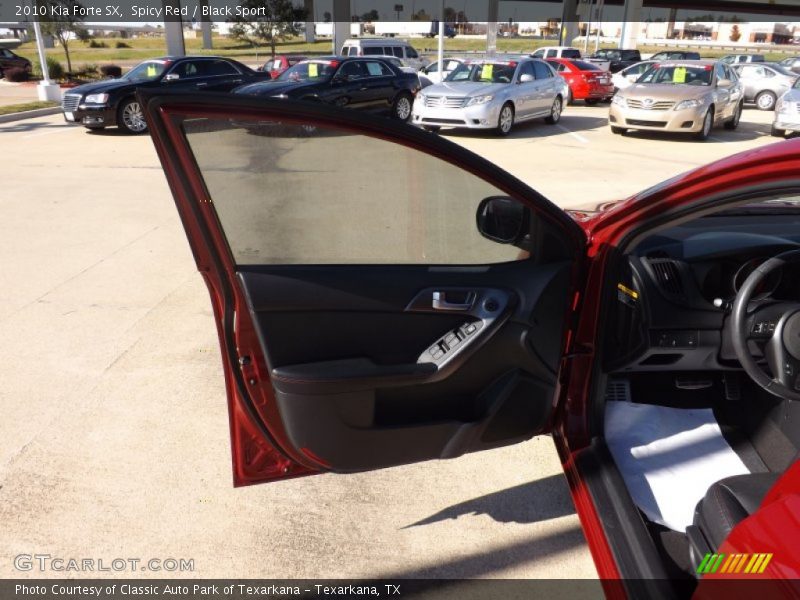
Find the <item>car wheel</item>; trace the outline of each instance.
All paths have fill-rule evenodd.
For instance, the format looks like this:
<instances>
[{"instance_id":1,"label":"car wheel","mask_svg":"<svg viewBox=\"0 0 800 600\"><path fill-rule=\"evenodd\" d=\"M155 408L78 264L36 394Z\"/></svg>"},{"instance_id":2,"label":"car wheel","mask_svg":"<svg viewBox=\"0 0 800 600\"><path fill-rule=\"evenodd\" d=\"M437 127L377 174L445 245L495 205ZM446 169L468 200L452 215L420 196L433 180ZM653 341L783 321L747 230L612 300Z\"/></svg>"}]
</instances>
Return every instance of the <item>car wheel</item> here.
<instances>
[{"instance_id":1,"label":"car wheel","mask_svg":"<svg viewBox=\"0 0 800 600\"><path fill-rule=\"evenodd\" d=\"M627 131L627 129L621 127L613 126L613 124L610 128L613 134L618 135L624 135Z\"/></svg>"},{"instance_id":2,"label":"car wheel","mask_svg":"<svg viewBox=\"0 0 800 600\"><path fill-rule=\"evenodd\" d=\"M774 110L777 99L777 96L773 92L767 91L763 91L756 96L755 102L757 107L761 110L765 111L769 111Z\"/></svg>"},{"instance_id":3,"label":"car wheel","mask_svg":"<svg viewBox=\"0 0 800 600\"><path fill-rule=\"evenodd\" d=\"M546 117L545 121L549 124L556 124L560 121L563 108L563 102L560 96L557 96L554 101L551 110L550 116Z\"/></svg>"},{"instance_id":4,"label":"car wheel","mask_svg":"<svg viewBox=\"0 0 800 600\"><path fill-rule=\"evenodd\" d=\"M508 103L501 108L496 129L495 130L498 135L503 136L507 136L512 130L514 123L515 112L512 104Z\"/></svg>"},{"instance_id":5,"label":"car wheel","mask_svg":"<svg viewBox=\"0 0 800 600\"><path fill-rule=\"evenodd\" d=\"M392 115L394 118L404 122L410 118L413 106L413 100L409 93L400 93L394 102L392 109Z\"/></svg>"},{"instance_id":6,"label":"car wheel","mask_svg":"<svg viewBox=\"0 0 800 600\"><path fill-rule=\"evenodd\" d=\"M725 123L725 128L729 130L734 130L738 128L743 110L743 106L742 103L739 103L736 108L733 116L730 120Z\"/></svg>"},{"instance_id":7,"label":"car wheel","mask_svg":"<svg viewBox=\"0 0 800 600\"><path fill-rule=\"evenodd\" d=\"M771 129L771 136L776 137L780 137L782 138L786 136L786 131L778 128L773 125Z\"/></svg>"},{"instance_id":8,"label":"car wheel","mask_svg":"<svg viewBox=\"0 0 800 600\"><path fill-rule=\"evenodd\" d=\"M704 117L702 127L700 131L695 134L695 139L702 141L706 140L710 135L714 122L714 110L711 106Z\"/></svg>"},{"instance_id":9,"label":"car wheel","mask_svg":"<svg viewBox=\"0 0 800 600\"><path fill-rule=\"evenodd\" d=\"M146 132L148 128L144 118L143 110L138 100L132 98L125 101L120 105L117 122L119 127L128 133L137 134L141 134Z\"/></svg>"},{"instance_id":10,"label":"car wheel","mask_svg":"<svg viewBox=\"0 0 800 600\"><path fill-rule=\"evenodd\" d=\"M595 106L598 104L598 100L596 99L587 99L584 101L587 106Z\"/></svg>"}]
</instances>

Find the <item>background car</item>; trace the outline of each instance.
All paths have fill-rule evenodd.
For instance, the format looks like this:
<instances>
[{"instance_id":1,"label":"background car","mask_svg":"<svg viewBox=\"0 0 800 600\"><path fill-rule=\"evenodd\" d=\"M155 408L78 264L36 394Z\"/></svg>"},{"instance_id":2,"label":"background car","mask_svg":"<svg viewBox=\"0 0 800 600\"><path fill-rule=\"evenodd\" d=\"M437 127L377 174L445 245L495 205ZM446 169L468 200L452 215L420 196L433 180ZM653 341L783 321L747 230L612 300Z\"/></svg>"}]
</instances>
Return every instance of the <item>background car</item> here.
<instances>
[{"instance_id":1,"label":"background car","mask_svg":"<svg viewBox=\"0 0 800 600\"><path fill-rule=\"evenodd\" d=\"M146 61L133 68L121 78L105 80L76 87L66 92L62 100L62 111L66 121L81 124L90 129L99 129L115 125L129 133L143 133L147 131L147 124L135 93L140 88L160 88L193 92L208 91L227 92L244 83L269 79L269 73L260 73L232 59L210 56L189 56L185 57L166 57Z\"/></svg>"},{"instance_id":2,"label":"background car","mask_svg":"<svg viewBox=\"0 0 800 600\"><path fill-rule=\"evenodd\" d=\"M554 58L559 58L580 59L582 56L581 51L577 48L565 46L546 46L538 49L530 55L533 58L543 59Z\"/></svg>"},{"instance_id":3,"label":"background car","mask_svg":"<svg viewBox=\"0 0 800 600\"><path fill-rule=\"evenodd\" d=\"M765 58L764 55L758 54L731 54L723 57L719 60L727 64L749 63L754 62L765 62Z\"/></svg>"},{"instance_id":4,"label":"background car","mask_svg":"<svg viewBox=\"0 0 800 600\"><path fill-rule=\"evenodd\" d=\"M270 59L263 65L258 68L257 71L267 72L272 79L277 78L279 75L290 67L308 58L306 56L292 55L277 55Z\"/></svg>"},{"instance_id":5,"label":"background car","mask_svg":"<svg viewBox=\"0 0 800 600\"><path fill-rule=\"evenodd\" d=\"M596 65L582 60L566 59L546 59L548 63L553 67L560 76L566 80L569 87L569 96L566 104L570 104L575 100L582 100L588 105L594 105L603 100L608 100L614 95L614 88L611 78L611 73L603 70Z\"/></svg>"},{"instance_id":6,"label":"background car","mask_svg":"<svg viewBox=\"0 0 800 600\"><path fill-rule=\"evenodd\" d=\"M412 124L431 130L447 127L494 130L500 136L508 135L516 122L526 121L541 117L551 124L558 123L569 93L568 85L546 62L536 59L524 58L520 60L490 61L475 61L461 66L451 73L443 83L425 88L418 94L414 103Z\"/></svg>"},{"instance_id":7,"label":"background car","mask_svg":"<svg viewBox=\"0 0 800 600\"><path fill-rule=\"evenodd\" d=\"M780 61L779 64L783 67L799 74L800 74L800 56L795 56L786 58Z\"/></svg>"},{"instance_id":8,"label":"background car","mask_svg":"<svg viewBox=\"0 0 800 600\"><path fill-rule=\"evenodd\" d=\"M602 49L588 57L587 61L596 64L605 70L615 73L629 66L642 61L642 58L639 50L609 49Z\"/></svg>"},{"instance_id":9,"label":"background car","mask_svg":"<svg viewBox=\"0 0 800 600\"><path fill-rule=\"evenodd\" d=\"M633 85L617 93L612 100L609 116L609 122L613 133L622 134L631 129L672 132L693 133L697 139L704 140L708 138L714 126L722 124L729 129L737 128L742 114L744 90L736 75L728 65L719 61L671 61L652 67Z\"/></svg>"},{"instance_id":10,"label":"background car","mask_svg":"<svg viewBox=\"0 0 800 600\"><path fill-rule=\"evenodd\" d=\"M2 78L5 69L14 68L21 68L30 73L32 69L32 65L29 60L16 54L8 48L0 48L0 78Z\"/></svg>"},{"instance_id":11,"label":"background car","mask_svg":"<svg viewBox=\"0 0 800 600\"><path fill-rule=\"evenodd\" d=\"M628 88L630 86L638 80L645 71L653 65L658 63L652 60L648 60L637 63L618 72L612 75L612 83L616 91Z\"/></svg>"},{"instance_id":12,"label":"background car","mask_svg":"<svg viewBox=\"0 0 800 600\"><path fill-rule=\"evenodd\" d=\"M409 66L419 69L429 64L428 59L420 55L417 51L408 41L396 39L357 38L346 40L341 50L342 56L357 57L393 56L402 60Z\"/></svg>"},{"instance_id":13,"label":"background car","mask_svg":"<svg viewBox=\"0 0 800 600\"><path fill-rule=\"evenodd\" d=\"M690 51L680 51L670 50L668 51L661 51L651 56L648 60L654 61L677 60L700 60L701 56L698 52Z\"/></svg>"},{"instance_id":14,"label":"background car","mask_svg":"<svg viewBox=\"0 0 800 600\"><path fill-rule=\"evenodd\" d=\"M744 86L745 102L754 103L761 110L774 110L777 99L790 89L798 79L797 74L774 63L745 63L732 66Z\"/></svg>"},{"instance_id":15,"label":"background car","mask_svg":"<svg viewBox=\"0 0 800 600\"><path fill-rule=\"evenodd\" d=\"M404 72L411 73L417 73L417 69L407 64L401 59L391 56L383 56L382 60L386 61L393 65L398 69Z\"/></svg>"},{"instance_id":16,"label":"background car","mask_svg":"<svg viewBox=\"0 0 800 600\"><path fill-rule=\"evenodd\" d=\"M790 90L778 99L775 108L775 113L771 131L771 136L782 137L790 132L800 132L800 78Z\"/></svg>"},{"instance_id":17,"label":"background car","mask_svg":"<svg viewBox=\"0 0 800 600\"><path fill-rule=\"evenodd\" d=\"M439 83L457 68L465 64L465 60L456 58L445 58L443 62L443 75L438 72L439 65L438 61L434 61L419 71L420 80L423 86Z\"/></svg>"},{"instance_id":18,"label":"background car","mask_svg":"<svg viewBox=\"0 0 800 600\"><path fill-rule=\"evenodd\" d=\"M234 94L321 102L343 107L380 112L390 111L392 117L406 121L410 116L414 97L421 85L416 74L402 71L382 57L366 58L328 56L303 61L290 68L274 80L254 83L242 86L234 90Z\"/></svg>"}]
</instances>

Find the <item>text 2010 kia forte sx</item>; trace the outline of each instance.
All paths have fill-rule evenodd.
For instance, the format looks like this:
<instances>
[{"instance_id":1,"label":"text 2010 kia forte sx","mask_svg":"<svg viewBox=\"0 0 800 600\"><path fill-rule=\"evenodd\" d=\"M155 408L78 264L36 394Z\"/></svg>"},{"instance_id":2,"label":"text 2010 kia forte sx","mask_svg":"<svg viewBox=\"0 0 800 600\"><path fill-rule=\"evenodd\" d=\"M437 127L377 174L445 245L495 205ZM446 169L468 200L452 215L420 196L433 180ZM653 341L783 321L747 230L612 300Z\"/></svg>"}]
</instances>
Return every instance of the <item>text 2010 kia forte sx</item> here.
<instances>
[{"instance_id":1,"label":"text 2010 kia forte sx","mask_svg":"<svg viewBox=\"0 0 800 600\"><path fill-rule=\"evenodd\" d=\"M723 577L769 578L775 597L792 597L800 567L800 464L795 462L800 435L800 141L781 142L698 169L596 213L567 214L508 173L455 144L407 126L327 106L238 97L141 94L146 116L199 268L209 288L220 340L228 395L235 486L326 472L351 473L481 451L552 433L598 570L611 595L654 598L701 593Z\"/></svg>"}]
</instances>

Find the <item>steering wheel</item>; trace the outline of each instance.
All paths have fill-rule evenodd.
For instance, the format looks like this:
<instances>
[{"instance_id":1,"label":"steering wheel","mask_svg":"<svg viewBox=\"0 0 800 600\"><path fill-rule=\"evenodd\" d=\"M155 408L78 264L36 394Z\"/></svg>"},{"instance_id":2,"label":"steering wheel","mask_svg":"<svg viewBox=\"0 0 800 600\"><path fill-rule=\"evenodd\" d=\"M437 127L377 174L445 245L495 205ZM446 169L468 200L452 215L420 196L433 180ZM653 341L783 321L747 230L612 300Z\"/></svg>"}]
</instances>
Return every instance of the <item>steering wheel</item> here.
<instances>
[{"instance_id":1,"label":"steering wheel","mask_svg":"<svg viewBox=\"0 0 800 600\"><path fill-rule=\"evenodd\" d=\"M762 282L774 271L791 263L800 262L800 250L793 250L776 256L764 262L751 273L738 291L732 310L733 345L737 358L746 372L754 382L773 395L789 400L800 401L800 302L777 302L750 307L750 302ZM773 377L766 374L759 366L747 346L751 340L765 343L763 352Z\"/></svg>"}]
</instances>

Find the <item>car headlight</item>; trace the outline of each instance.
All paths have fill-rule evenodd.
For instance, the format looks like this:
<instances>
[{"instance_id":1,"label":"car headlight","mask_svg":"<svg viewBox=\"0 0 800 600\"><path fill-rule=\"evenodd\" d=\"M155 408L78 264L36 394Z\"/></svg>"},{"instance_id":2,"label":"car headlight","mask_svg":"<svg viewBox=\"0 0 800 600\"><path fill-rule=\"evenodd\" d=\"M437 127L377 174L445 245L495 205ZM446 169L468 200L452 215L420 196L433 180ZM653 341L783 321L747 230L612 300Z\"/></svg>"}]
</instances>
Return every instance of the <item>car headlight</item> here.
<instances>
[{"instance_id":1,"label":"car headlight","mask_svg":"<svg viewBox=\"0 0 800 600\"><path fill-rule=\"evenodd\" d=\"M693 108L697 108L703 105L703 101L695 99L691 99L689 100L685 100L680 102L675 106L674 110L678 111L681 110L689 109Z\"/></svg>"},{"instance_id":2,"label":"car headlight","mask_svg":"<svg viewBox=\"0 0 800 600\"><path fill-rule=\"evenodd\" d=\"M613 96L612 100L612 104L617 105L622 107L626 107L627 105L626 99L618 94Z\"/></svg>"},{"instance_id":3,"label":"car headlight","mask_svg":"<svg viewBox=\"0 0 800 600\"><path fill-rule=\"evenodd\" d=\"M92 104L106 104L108 100L109 96L107 93L100 93L98 94L90 94L85 97L85 102Z\"/></svg>"},{"instance_id":4,"label":"car headlight","mask_svg":"<svg viewBox=\"0 0 800 600\"><path fill-rule=\"evenodd\" d=\"M416 96L416 99L420 101L420 102L424 104L426 102L427 98L427 97L424 93L420 92L418 92Z\"/></svg>"},{"instance_id":5,"label":"car headlight","mask_svg":"<svg viewBox=\"0 0 800 600\"><path fill-rule=\"evenodd\" d=\"M493 95L483 95L481 96L477 96L472 98L468 101L467 106L481 105L489 102L493 99Z\"/></svg>"}]
</instances>

